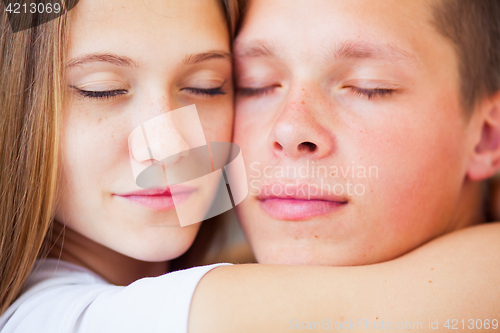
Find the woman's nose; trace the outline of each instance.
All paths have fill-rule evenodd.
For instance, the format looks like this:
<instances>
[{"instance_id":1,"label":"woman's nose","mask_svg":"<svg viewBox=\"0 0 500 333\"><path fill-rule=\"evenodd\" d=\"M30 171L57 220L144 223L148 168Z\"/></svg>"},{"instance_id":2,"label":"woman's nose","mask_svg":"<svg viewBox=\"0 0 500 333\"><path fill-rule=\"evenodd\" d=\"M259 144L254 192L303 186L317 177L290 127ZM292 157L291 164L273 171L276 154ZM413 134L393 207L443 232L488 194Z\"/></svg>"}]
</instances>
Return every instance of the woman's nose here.
<instances>
[{"instance_id":1,"label":"woman's nose","mask_svg":"<svg viewBox=\"0 0 500 333\"><path fill-rule=\"evenodd\" d=\"M136 127L130 134L128 139L129 151L129 156L133 174L136 184L144 188L163 187L167 186L167 173L171 175L183 167L186 163L177 163L181 157L190 158L194 160L196 156L190 156L191 149L207 145L196 107L194 104L174 110L165 112L151 119ZM151 166L150 172L146 174L142 172ZM138 178L142 173L141 180ZM182 161L186 162L186 158Z\"/></svg>"},{"instance_id":2,"label":"woman's nose","mask_svg":"<svg viewBox=\"0 0 500 333\"><path fill-rule=\"evenodd\" d=\"M174 163L181 156L183 152L187 153L190 147L182 135L183 130L179 126L172 118L171 112L167 112L148 121L142 124L133 131L129 137L129 146L132 156L137 162L151 164L157 161L165 160L169 164ZM168 157L175 157L175 159L169 160Z\"/></svg>"}]
</instances>

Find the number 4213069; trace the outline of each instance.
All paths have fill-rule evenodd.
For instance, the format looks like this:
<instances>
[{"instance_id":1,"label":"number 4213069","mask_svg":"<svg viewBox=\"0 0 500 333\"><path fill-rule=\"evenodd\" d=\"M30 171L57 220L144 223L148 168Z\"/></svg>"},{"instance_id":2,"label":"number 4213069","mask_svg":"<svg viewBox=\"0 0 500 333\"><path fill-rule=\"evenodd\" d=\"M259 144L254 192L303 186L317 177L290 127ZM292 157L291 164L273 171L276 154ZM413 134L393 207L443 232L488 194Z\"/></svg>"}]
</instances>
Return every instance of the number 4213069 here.
<instances>
[{"instance_id":1,"label":"number 4213069","mask_svg":"<svg viewBox=\"0 0 500 333\"><path fill-rule=\"evenodd\" d=\"M48 13L46 14L54 13L58 14L61 10L61 4L56 2L55 4L49 3L37 3L33 2L28 4L26 3L21 4L19 3L9 3L6 8L6 12L10 14L25 14L29 13L33 14L38 13Z\"/></svg>"},{"instance_id":2,"label":"number 4213069","mask_svg":"<svg viewBox=\"0 0 500 333\"><path fill-rule=\"evenodd\" d=\"M476 320L472 319L465 320L465 319L460 320L456 319L449 319L445 322L444 327L448 329L483 329L481 328L488 329L498 329L498 320L496 319L491 320L489 319L482 320L481 318Z\"/></svg>"}]
</instances>

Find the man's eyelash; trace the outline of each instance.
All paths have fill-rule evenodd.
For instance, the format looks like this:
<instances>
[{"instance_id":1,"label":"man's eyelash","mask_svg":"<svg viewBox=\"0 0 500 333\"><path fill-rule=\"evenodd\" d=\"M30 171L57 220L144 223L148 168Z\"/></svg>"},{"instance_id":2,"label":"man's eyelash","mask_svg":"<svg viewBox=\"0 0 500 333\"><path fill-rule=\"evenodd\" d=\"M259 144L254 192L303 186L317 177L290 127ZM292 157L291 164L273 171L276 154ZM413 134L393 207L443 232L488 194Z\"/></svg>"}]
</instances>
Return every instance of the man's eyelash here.
<instances>
[{"instance_id":1,"label":"man's eyelash","mask_svg":"<svg viewBox=\"0 0 500 333\"><path fill-rule=\"evenodd\" d=\"M182 89L198 95L214 96L219 95L223 95L227 94L224 90L223 92L222 86L219 87L207 89L195 88L186 88Z\"/></svg>"},{"instance_id":2,"label":"man's eyelash","mask_svg":"<svg viewBox=\"0 0 500 333\"><path fill-rule=\"evenodd\" d=\"M95 99L108 99L121 95L127 94L127 91L122 89L118 90L102 91L91 91L75 88L81 96L88 98Z\"/></svg>"},{"instance_id":3,"label":"man's eyelash","mask_svg":"<svg viewBox=\"0 0 500 333\"><path fill-rule=\"evenodd\" d=\"M356 87L347 87L350 88L356 95L360 96L365 97L370 100L376 97L382 97L390 95L394 93L396 91L393 89L388 89L380 88L372 89L368 89Z\"/></svg>"},{"instance_id":4,"label":"man's eyelash","mask_svg":"<svg viewBox=\"0 0 500 333\"><path fill-rule=\"evenodd\" d=\"M267 86L269 87L257 88L238 88L237 91L238 94L244 96L253 97L257 97L264 96L273 91L277 86Z\"/></svg>"},{"instance_id":5,"label":"man's eyelash","mask_svg":"<svg viewBox=\"0 0 500 333\"><path fill-rule=\"evenodd\" d=\"M393 89L383 89L385 88L368 89L356 87L347 87L354 91L355 94L359 96L365 97L368 99L372 99L376 97L382 97L390 95L396 91ZM238 88L238 94L243 96L254 97L261 97L266 95L270 93L277 86L267 86L269 87L257 88Z\"/></svg>"}]
</instances>

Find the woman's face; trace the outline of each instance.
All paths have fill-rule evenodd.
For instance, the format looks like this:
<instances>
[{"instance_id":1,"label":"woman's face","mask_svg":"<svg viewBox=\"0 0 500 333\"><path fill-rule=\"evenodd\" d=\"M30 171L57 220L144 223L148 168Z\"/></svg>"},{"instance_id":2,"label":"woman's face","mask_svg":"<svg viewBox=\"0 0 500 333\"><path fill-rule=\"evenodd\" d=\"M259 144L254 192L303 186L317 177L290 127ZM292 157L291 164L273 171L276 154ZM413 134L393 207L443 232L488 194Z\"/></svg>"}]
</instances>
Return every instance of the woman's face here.
<instances>
[{"instance_id":1,"label":"woman's face","mask_svg":"<svg viewBox=\"0 0 500 333\"><path fill-rule=\"evenodd\" d=\"M141 204L141 197L126 195L143 190L135 183L129 152L129 136L133 130L150 119L185 106L195 104L207 141L230 141L232 124L232 91L229 35L221 6L216 0L206 1L182 0L112 1L82 0L71 13L69 43L67 54L66 83L68 87L69 101L65 109L62 142L62 170L59 188L61 195L55 219L86 237L115 251L136 259L148 261L163 261L177 257L190 247L200 224L180 227L174 208L157 207L153 204ZM132 162L150 164L151 159Z\"/></svg>"}]
</instances>

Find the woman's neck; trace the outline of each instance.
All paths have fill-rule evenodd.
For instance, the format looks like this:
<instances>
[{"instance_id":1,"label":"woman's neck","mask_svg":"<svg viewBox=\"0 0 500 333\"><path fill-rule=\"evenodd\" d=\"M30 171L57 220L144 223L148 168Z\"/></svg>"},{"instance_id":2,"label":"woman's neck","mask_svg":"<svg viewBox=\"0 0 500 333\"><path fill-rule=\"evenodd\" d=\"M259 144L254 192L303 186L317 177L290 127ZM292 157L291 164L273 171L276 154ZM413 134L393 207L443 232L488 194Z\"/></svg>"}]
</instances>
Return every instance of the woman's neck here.
<instances>
[{"instance_id":1,"label":"woman's neck","mask_svg":"<svg viewBox=\"0 0 500 333\"><path fill-rule=\"evenodd\" d=\"M53 226L53 230L49 236L50 246L51 246L48 257L62 260L79 265L92 271L99 275L110 283L117 285L127 285L141 278L161 275L168 271L168 262L151 262L141 261L121 254L93 241L58 222L54 221Z\"/></svg>"}]
</instances>

